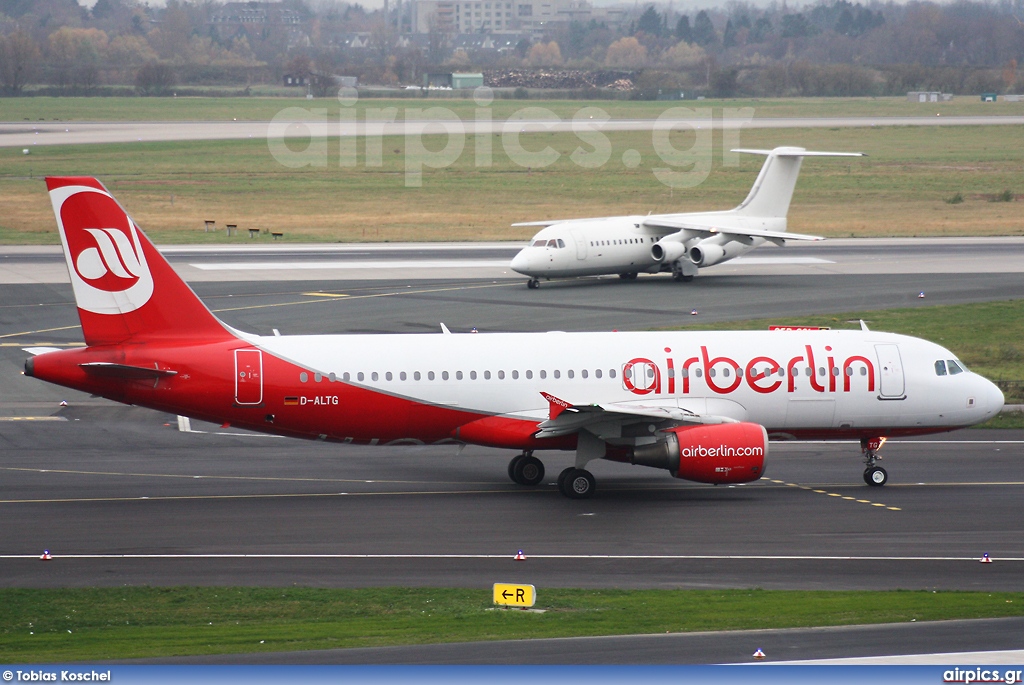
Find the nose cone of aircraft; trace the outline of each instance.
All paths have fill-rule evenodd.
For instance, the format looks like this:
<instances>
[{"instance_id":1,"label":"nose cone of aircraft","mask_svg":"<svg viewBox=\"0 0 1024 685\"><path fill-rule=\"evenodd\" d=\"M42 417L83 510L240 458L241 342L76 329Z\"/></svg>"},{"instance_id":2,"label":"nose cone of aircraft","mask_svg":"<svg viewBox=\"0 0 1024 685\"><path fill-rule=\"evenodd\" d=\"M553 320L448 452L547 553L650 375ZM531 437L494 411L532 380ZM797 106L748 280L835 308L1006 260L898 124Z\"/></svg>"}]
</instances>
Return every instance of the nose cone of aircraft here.
<instances>
[{"instance_id":1,"label":"nose cone of aircraft","mask_svg":"<svg viewBox=\"0 0 1024 685\"><path fill-rule=\"evenodd\" d=\"M1003 409L1005 398L1001 390L993 383L984 378L984 386L979 394L979 403L987 418L997 415Z\"/></svg>"},{"instance_id":2,"label":"nose cone of aircraft","mask_svg":"<svg viewBox=\"0 0 1024 685\"><path fill-rule=\"evenodd\" d=\"M531 275L531 260L529 254L531 248L523 248L513 259L510 266L512 270L525 275Z\"/></svg>"}]
</instances>

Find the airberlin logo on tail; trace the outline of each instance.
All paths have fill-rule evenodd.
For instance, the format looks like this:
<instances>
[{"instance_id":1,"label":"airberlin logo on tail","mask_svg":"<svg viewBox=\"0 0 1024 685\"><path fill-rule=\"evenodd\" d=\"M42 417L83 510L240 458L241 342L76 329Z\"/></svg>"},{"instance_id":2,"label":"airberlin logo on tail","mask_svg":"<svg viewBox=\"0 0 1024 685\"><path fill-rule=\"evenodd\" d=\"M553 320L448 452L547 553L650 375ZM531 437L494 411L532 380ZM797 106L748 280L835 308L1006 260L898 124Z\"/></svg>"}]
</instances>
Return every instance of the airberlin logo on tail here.
<instances>
[{"instance_id":1,"label":"airberlin logo on tail","mask_svg":"<svg viewBox=\"0 0 1024 685\"><path fill-rule=\"evenodd\" d=\"M67 258L77 303L81 309L100 314L122 314L139 308L149 300L153 291L153 280L143 252L137 230L132 221L111 196L97 189L79 186L57 188L51 191L51 197L66 246Z\"/></svg>"}]
</instances>

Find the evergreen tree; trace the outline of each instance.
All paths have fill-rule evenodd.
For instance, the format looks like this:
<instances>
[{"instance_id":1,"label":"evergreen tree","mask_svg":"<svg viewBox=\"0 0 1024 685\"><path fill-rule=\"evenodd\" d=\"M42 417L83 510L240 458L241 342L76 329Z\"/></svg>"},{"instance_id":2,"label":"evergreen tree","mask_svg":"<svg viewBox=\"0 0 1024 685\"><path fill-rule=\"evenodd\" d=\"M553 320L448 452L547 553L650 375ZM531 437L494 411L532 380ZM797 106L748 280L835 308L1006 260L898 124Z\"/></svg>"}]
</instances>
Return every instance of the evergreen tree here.
<instances>
[{"instance_id":1,"label":"evergreen tree","mask_svg":"<svg viewBox=\"0 0 1024 685\"><path fill-rule=\"evenodd\" d=\"M639 19L636 26L636 30L645 34L655 36L660 36L663 26L661 17L655 9L653 5L649 5Z\"/></svg>"},{"instance_id":2,"label":"evergreen tree","mask_svg":"<svg viewBox=\"0 0 1024 685\"><path fill-rule=\"evenodd\" d=\"M712 22L706 10L701 10L696 16L693 27L693 41L703 47L707 47L717 42L717 36Z\"/></svg>"},{"instance_id":3,"label":"evergreen tree","mask_svg":"<svg viewBox=\"0 0 1024 685\"><path fill-rule=\"evenodd\" d=\"M723 47L728 48L735 46L737 42L736 39L736 31L730 18L727 22L723 35Z\"/></svg>"},{"instance_id":4,"label":"evergreen tree","mask_svg":"<svg viewBox=\"0 0 1024 685\"><path fill-rule=\"evenodd\" d=\"M682 15L678 21L675 30L675 37L680 40L690 43L693 43L693 36L688 15Z\"/></svg>"}]
</instances>

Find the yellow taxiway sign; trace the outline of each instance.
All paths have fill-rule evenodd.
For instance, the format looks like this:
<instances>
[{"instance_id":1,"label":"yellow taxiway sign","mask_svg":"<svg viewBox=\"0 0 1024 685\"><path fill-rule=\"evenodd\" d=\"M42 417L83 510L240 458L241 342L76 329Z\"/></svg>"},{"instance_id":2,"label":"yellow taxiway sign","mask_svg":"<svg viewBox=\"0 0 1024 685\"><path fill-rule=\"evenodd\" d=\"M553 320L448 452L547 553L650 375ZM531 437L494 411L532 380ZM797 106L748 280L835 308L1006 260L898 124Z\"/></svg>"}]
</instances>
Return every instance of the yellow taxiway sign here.
<instances>
[{"instance_id":1,"label":"yellow taxiway sign","mask_svg":"<svg viewBox=\"0 0 1024 685\"><path fill-rule=\"evenodd\" d=\"M493 602L498 605L520 607L530 607L534 606L536 599L536 591L534 585L527 585L500 583L493 584Z\"/></svg>"}]
</instances>

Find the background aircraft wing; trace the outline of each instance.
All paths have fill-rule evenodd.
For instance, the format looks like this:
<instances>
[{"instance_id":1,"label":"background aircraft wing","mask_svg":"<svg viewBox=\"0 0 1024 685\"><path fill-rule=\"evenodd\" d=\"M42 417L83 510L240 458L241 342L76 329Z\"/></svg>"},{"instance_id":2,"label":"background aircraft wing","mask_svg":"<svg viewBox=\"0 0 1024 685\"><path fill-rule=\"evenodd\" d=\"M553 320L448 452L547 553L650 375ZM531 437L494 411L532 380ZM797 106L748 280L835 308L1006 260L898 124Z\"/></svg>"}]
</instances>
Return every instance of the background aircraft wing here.
<instances>
[{"instance_id":1,"label":"background aircraft wing","mask_svg":"<svg viewBox=\"0 0 1024 685\"><path fill-rule=\"evenodd\" d=\"M710 235L719 234L752 237L760 237L772 240L786 240L823 241L824 237L805 234L794 233L786 231L770 231L755 229L733 228L720 228L666 219L656 216L650 216L643 221L642 225L648 228L665 228L706 233Z\"/></svg>"}]
</instances>

